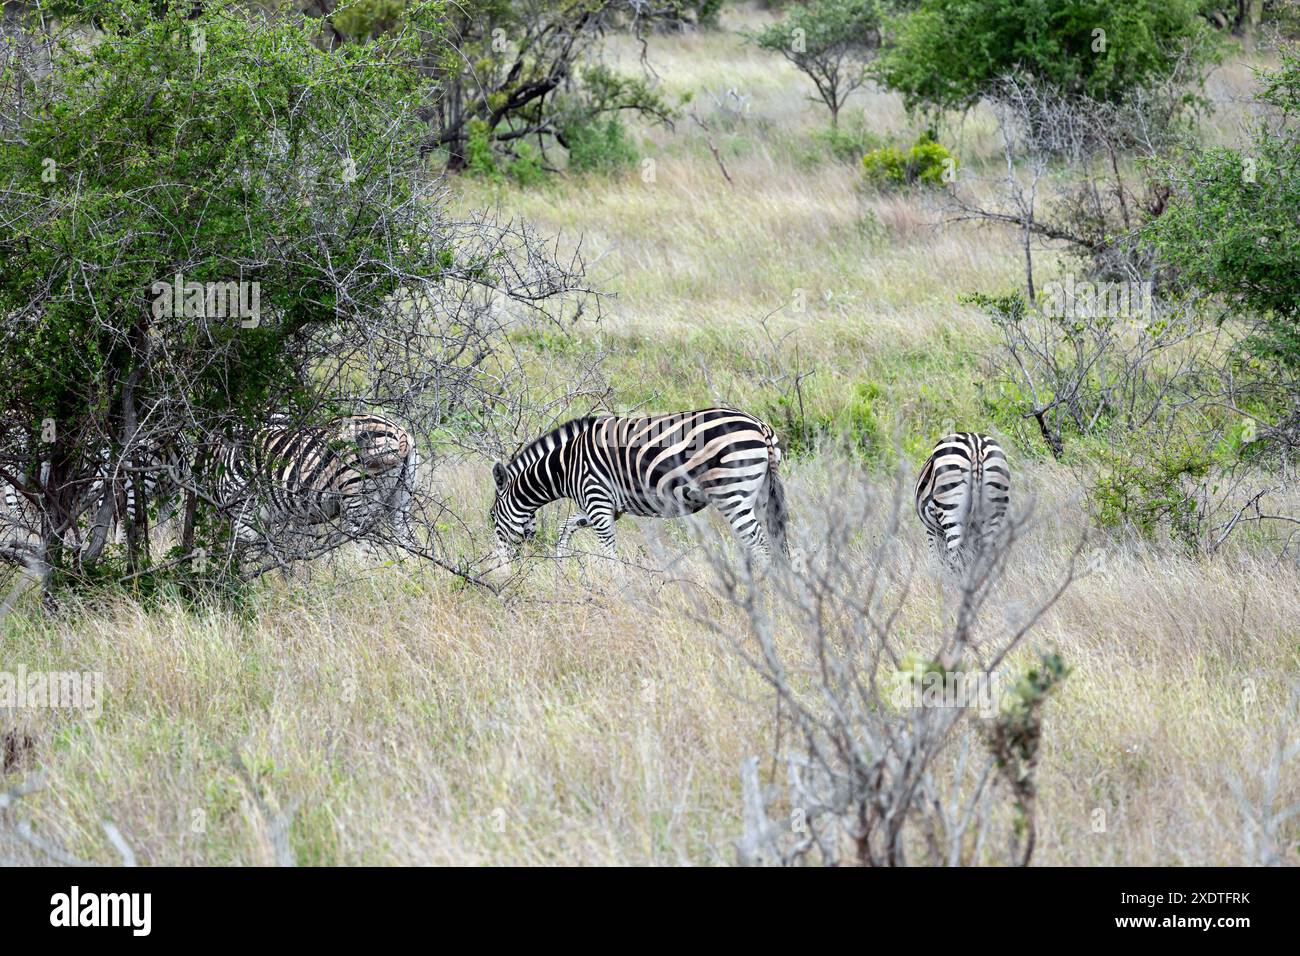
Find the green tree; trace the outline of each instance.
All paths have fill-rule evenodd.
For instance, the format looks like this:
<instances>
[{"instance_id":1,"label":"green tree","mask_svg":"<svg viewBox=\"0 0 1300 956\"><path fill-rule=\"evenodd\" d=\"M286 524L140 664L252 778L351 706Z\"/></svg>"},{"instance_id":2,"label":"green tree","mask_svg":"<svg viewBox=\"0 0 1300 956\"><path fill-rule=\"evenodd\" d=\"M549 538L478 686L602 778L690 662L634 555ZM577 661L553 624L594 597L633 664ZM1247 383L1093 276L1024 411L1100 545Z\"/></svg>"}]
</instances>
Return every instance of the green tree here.
<instances>
[{"instance_id":1,"label":"green tree","mask_svg":"<svg viewBox=\"0 0 1300 956\"><path fill-rule=\"evenodd\" d=\"M660 24L692 23L717 13L715 6L695 0L671 0L649 7L635 0L460 0L445 5L441 34L427 56L428 70L436 82L436 92L420 109L433 127L423 147L446 152L448 168L455 171L468 166L471 132L509 160L520 159L521 153L534 151L543 165L549 165L548 152L556 145L568 149L568 131L602 124L627 111L668 122L673 111L650 83L640 77L625 77L589 63L604 35L613 29L629 29L641 35ZM360 38L391 28L388 17L357 20ZM339 13L331 19L336 28L348 22Z\"/></svg>"},{"instance_id":2,"label":"green tree","mask_svg":"<svg viewBox=\"0 0 1300 956\"><path fill-rule=\"evenodd\" d=\"M784 19L767 27L750 38L761 48L782 55L813 82L818 97L830 111L832 127L838 127L838 116L847 98L867 81L871 60L880 43L881 14L876 0L812 0L812 2L792 8Z\"/></svg>"},{"instance_id":3,"label":"green tree","mask_svg":"<svg viewBox=\"0 0 1300 956\"><path fill-rule=\"evenodd\" d=\"M1250 143L1241 149L1211 146L1165 167L1175 191L1162 215L1147 227L1146 233L1183 284L1219 298L1250 324L1251 333L1243 342L1254 371L1281 411L1271 436L1300 448L1300 228L1300 56L1285 57L1281 68L1264 76L1259 98L1276 116L1255 128Z\"/></svg>"},{"instance_id":4,"label":"green tree","mask_svg":"<svg viewBox=\"0 0 1300 956\"><path fill-rule=\"evenodd\" d=\"M1288 57L1280 70L1265 76L1259 99L1280 111L1282 121L1259 126L1245 148L1212 147L1196 152L1166 169L1177 190L1163 214L1149 226L1149 234L1186 283L1224 298L1233 309L1260 317L1261 325L1250 343L1255 353L1300 367L1300 189L1300 58Z\"/></svg>"},{"instance_id":5,"label":"green tree","mask_svg":"<svg viewBox=\"0 0 1300 956\"><path fill-rule=\"evenodd\" d=\"M1002 77L1017 71L1048 83L1067 95L1079 95L1116 103L1131 91L1170 76L1183 56L1199 65L1213 55L1212 31L1198 12L1199 0L1131 0L1122 4L1106 0L919 0L914 9L890 20L875 73L884 85L902 94L907 107L935 110L970 107Z\"/></svg>"},{"instance_id":6,"label":"green tree","mask_svg":"<svg viewBox=\"0 0 1300 956\"><path fill-rule=\"evenodd\" d=\"M483 393L504 371L478 378L494 351L490 303L476 306L471 290L484 287L531 304L570 286L570 274L547 260L530 238L498 229L482 218L453 219L418 149L426 133L417 107L433 94L420 68L441 27L438 5L412 5L397 29L371 42L321 49L319 20L252 16L242 4L88 0L69 6L69 33L45 35L42 24L6 23L7 42L0 44L0 337L0 484L15 488L36 525L24 552L0 540L0 559L35 561L45 574L93 575L103 555L111 498L95 490L103 479L120 491L123 475L147 468L154 450L180 445L189 456L182 557L202 546L215 562L227 530L215 513L219 480L204 450L282 412L310 421L359 408L393 411L424 435L452 413L464 416L497 400ZM150 568L148 519L138 507L127 517L129 572ZM238 313L225 290L240 288Z\"/></svg>"}]
</instances>

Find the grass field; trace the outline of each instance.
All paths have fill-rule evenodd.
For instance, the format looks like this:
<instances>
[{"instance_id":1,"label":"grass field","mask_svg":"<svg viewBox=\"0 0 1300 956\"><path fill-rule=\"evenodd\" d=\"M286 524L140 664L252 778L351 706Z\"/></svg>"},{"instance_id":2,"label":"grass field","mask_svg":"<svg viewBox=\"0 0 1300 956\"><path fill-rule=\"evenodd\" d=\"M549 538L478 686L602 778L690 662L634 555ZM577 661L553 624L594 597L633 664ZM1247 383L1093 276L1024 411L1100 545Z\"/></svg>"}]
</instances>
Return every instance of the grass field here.
<instances>
[{"instance_id":1,"label":"grass field","mask_svg":"<svg viewBox=\"0 0 1300 956\"><path fill-rule=\"evenodd\" d=\"M106 682L101 715L29 708L4 719L8 753L0 790L40 774L44 786L0 814L0 861L55 860L13 828L79 859L111 863L121 857L102 824L111 821L140 862L150 864L603 864L730 864L740 827L740 762L772 749L772 703L757 680L697 618L706 612L741 630L739 613L708 597L709 567L687 529L625 520L618 526L624 555L655 570L613 570L594 560L538 563L508 598L493 598L415 562L376 567L359 554L321 563L305 581L268 580L245 615L142 606L126 599L46 617L22 608L3 624L0 669L99 672ZM615 294L602 321L532 345L539 369L562 377L569 353L601 348L618 409L668 410L728 402L773 417L786 384L772 369L800 367L810 414L850 425L851 453L794 456L786 473L798 541L832 518L815 505L830 489L888 497L895 464L912 476L945 421L1005 437L1021 503L1034 499L1039 517L994 602L995 614L1015 615L1059 574L1087 525L1077 470L1046 458L1029 430L981 387L992 326L956 294L1007 291L1022 282L1020 251L1009 233L940 224L940 210L922 194L866 192L855 164L832 160L816 138L825 116L787 64L745 45L735 30L762 15L742 10L715 33L655 37L648 56L669 94L692 97L675 129L638 129L644 164L612 177L562 178L529 190L458 180L457 203L498 206L585 250L594 284ZM1256 862L1268 838L1295 864L1296 824L1268 836L1250 814L1300 801L1300 764L1266 772L1280 730L1295 719L1288 688L1300 678L1300 570L1244 537L1211 559L1190 559L1159 543L1107 539L1090 546L1092 573L1076 582L1031 634L1031 648L1056 648L1074 671L1047 706L1036 864L1223 864ZM433 473L441 493L472 505L476 536L453 542L468 554L486 550L490 462L457 458ZM948 619L913 520L902 558L918 568L902 626L920 645ZM919 132L894 96L867 90L852 100L844 124L907 145ZM1249 65L1230 60L1211 79L1213 136L1233 137L1232 102L1251 87ZM946 138L972 171L997 159L992 121L977 110ZM631 69L639 51L630 44L613 51Z\"/></svg>"}]
</instances>

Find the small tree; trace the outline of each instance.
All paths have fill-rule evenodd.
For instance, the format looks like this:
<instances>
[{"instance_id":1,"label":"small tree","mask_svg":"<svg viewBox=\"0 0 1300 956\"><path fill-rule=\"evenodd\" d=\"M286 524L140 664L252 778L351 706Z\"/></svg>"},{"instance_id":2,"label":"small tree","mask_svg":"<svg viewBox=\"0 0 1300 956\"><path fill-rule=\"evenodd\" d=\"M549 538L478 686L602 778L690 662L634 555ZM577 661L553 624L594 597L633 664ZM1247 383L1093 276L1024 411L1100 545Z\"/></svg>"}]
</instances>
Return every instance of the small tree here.
<instances>
[{"instance_id":1,"label":"small tree","mask_svg":"<svg viewBox=\"0 0 1300 956\"><path fill-rule=\"evenodd\" d=\"M432 435L491 441L495 421L525 418L519 367L503 347L505 329L549 311L579 285L580 261L560 264L527 229L484 216L452 217L439 182L421 159L418 105L433 94L418 67L440 31L436 8L413 8L392 35L327 51L316 45L321 23L251 14L241 5L85 0L67 23L74 35L55 34L48 20L6 21L0 51L0 282L0 481L19 495L22 534L0 539L0 559L34 568L44 580L134 579L171 566L204 571L265 569L242 559L229 535L216 450L283 414L306 427L350 412L377 411L398 420L425 446ZM162 476L159 450L179 451L186 504L176 554L150 552L151 509L140 494L125 513L125 484ZM424 532L417 553L444 562L433 536L449 507L427 491L415 506ZM126 532L125 566L107 559L107 532L115 511Z\"/></svg>"},{"instance_id":2,"label":"small tree","mask_svg":"<svg viewBox=\"0 0 1300 956\"><path fill-rule=\"evenodd\" d=\"M970 107L1007 73L1022 72L1067 94L1112 102L1169 74L1183 52L1199 64L1211 57L1215 46L1210 26L1198 15L1199 0L1131 0L1122 4L1103 0L920 0L915 9L891 21L876 73L885 85L903 95L907 107L934 110Z\"/></svg>"},{"instance_id":3,"label":"small tree","mask_svg":"<svg viewBox=\"0 0 1300 956\"><path fill-rule=\"evenodd\" d=\"M921 865L1028 864L1035 848L1037 818L1035 771L1039 759L1045 705L1068 669L1055 653L1040 652L1038 665L1024 669L1012 660L1036 624L1072 582L1076 554L1055 584L1001 616L994 611L999 583L1007 581L1015 546L1028 530L1023 515L1008 523L997 547L986 550L959 581L947 581L951 612L947 625L929 633L910 631L906 606L917 591L912 574L928 577L936 568L915 566L918 550L908 549L901 479L891 505L842 493L856 481L835 483L834 496L805 512L829 517L812 525L805 540L810 557L805 568L774 566L764 575L715 555L716 590L724 608L742 618L739 627L711 601L701 605L699 619L738 655L775 697L778 729L769 759L774 772L765 786L756 755L742 763L743 831L736 845L741 864Z\"/></svg>"},{"instance_id":4,"label":"small tree","mask_svg":"<svg viewBox=\"0 0 1300 956\"><path fill-rule=\"evenodd\" d=\"M832 126L838 126L838 116L847 98L867 81L870 62L880 44L880 11L876 0L813 0L813 2L795 7L784 20L770 25L750 38L761 48L782 55L813 82L818 96L830 111Z\"/></svg>"},{"instance_id":5,"label":"small tree","mask_svg":"<svg viewBox=\"0 0 1300 956\"><path fill-rule=\"evenodd\" d=\"M444 33L427 57L428 68L438 87L421 110L433 126L424 148L446 151L448 169L458 170L468 165L474 137L493 151L513 158L532 151L547 166L549 151L556 145L570 150L570 134L633 112L661 122L671 122L672 109L644 76L618 74L598 61L599 44L607 32L622 27L641 35L657 24L691 22L706 11L687 0L671 0L652 6L633 0L467 0L446 5L443 21Z\"/></svg>"},{"instance_id":6,"label":"small tree","mask_svg":"<svg viewBox=\"0 0 1300 956\"><path fill-rule=\"evenodd\" d=\"M1282 68L1266 76L1258 99L1266 114L1244 149L1210 147L1165 167L1174 191L1165 213L1147 226L1146 235L1189 288L1216 295L1249 324L1250 331L1242 349L1249 358L1248 382L1238 382L1236 394L1223 397L1243 410L1252 403L1268 412L1258 435L1300 451L1300 248L1295 227L1300 215L1300 57L1285 58Z\"/></svg>"},{"instance_id":7,"label":"small tree","mask_svg":"<svg viewBox=\"0 0 1300 956\"><path fill-rule=\"evenodd\" d=\"M1150 224L1146 232L1187 284L1223 298L1235 311L1258 318L1256 333L1248 344L1256 357L1300 371L1300 247L1295 226L1300 219L1300 57L1288 56L1281 69L1265 76L1258 101L1271 113L1255 130L1251 142L1244 148L1211 147L1169 164L1165 169L1176 190L1163 215Z\"/></svg>"},{"instance_id":8,"label":"small tree","mask_svg":"<svg viewBox=\"0 0 1300 956\"><path fill-rule=\"evenodd\" d=\"M1261 116L1248 144L1240 148L1213 147L1197 150L1164 166L1173 194L1163 214L1145 227L1144 236L1155 245L1163 262L1175 271L1189 295L1203 302L1206 292L1236 320L1226 324L1242 329L1240 341L1203 402L1232 411L1242 424L1244 445L1275 451L1277 492L1287 487L1300 448L1300 247L1295 226L1300 218L1300 56L1286 56L1280 69L1265 75L1258 99ZM1224 528L1221 539L1244 521L1300 523L1294 513L1280 513L1260 505L1259 496L1250 496Z\"/></svg>"}]
</instances>

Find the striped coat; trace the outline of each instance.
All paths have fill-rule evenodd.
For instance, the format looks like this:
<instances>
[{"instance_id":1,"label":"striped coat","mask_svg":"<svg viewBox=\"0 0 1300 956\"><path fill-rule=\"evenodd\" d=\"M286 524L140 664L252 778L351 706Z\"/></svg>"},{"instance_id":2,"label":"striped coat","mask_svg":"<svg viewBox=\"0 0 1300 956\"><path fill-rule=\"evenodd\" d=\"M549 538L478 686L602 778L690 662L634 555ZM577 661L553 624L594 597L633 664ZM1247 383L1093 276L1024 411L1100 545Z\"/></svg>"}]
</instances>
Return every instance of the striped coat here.
<instances>
[{"instance_id":1,"label":"striped coat","mask_svg":"<svg viewBox=\"0 0 1300 956\"><path fill-rule=\"evenodd\" d=\"M280 532L316 534L331 525L341 527L347 537L372 536L392 526L405 544L411 542L411 511L419 458L409 431L379 415L365 414L337 418L325 426L298 426L284 416L255 434L249 442L230 442L221 450L218 494L227 511L234 515L237 535L243 540L275 540Z\"/></svg>"},{"instance_id":2,"label":"striped coat","mask_svg":"<svg viewBox=\"0 0 1300 956\"><path fill-rule=\"evenodd\" d=\"M755 554L768 555L774 546L783 555L787 553L784 492L776 470L781 457L778 440L770 426L751 415L724 407L646 417L600 416L572 420L530 443L507 463L497 462L493 470L496 494L490 515L500 548L507 555L536 530L536 514L543 505L561 499L572 499L578 510L559 536L561 551L578 528L592 526L608 555L616 554L613 524L621 515L668 518L692 514L712 505L725 517L740 540Z\"/></svg>"},{"instance_id":3,"label":"striped coat","mask_svg":"<svg viewBox=\"0 0 1300 956\"><path fill-rule=\"evenodd\" d=\"M978 555L986 553L998 536L1009 504L1010 476L1007 459L1000 445L989 436L973 433L954 433L941 438L922 468L915 490L916 511L941 562L948 568L959 572L965 570Z\"/></svg>"}]
</instances>

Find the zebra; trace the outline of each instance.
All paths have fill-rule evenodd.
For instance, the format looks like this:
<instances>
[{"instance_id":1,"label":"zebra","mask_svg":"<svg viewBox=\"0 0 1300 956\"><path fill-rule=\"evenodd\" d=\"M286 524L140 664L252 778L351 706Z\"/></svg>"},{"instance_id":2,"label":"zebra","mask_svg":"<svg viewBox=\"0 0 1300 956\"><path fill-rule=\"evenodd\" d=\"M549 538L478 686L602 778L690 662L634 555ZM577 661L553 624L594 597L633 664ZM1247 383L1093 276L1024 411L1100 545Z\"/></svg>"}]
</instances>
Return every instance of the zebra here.
<instances>
[{"instance_id":1,"label":"zebra","mask_svg":"<svg viewBox=\"0 0 1300 956\"><path fill-rule=\"evenodd\" d=\"M622 515L669 518L693 514L711 504L719 510L751 553L767 559L773 547L784 557L788 555L786 498L776 470L782 454L773 428L754 416L730 408L709 408L648 417L590 416L569 421L526 445L507 463L495 461L492 472L497 492L489 513L498 543L498 556L508 562L523 540L536 534L538 509L551 502L567 498L574 502L578 511L562 529L556 553L563 554L574 531L591 525L609 557L616 557L613 523Z\"/></svg>"},{"instance_id":2,"label":"zebra","mask_svg":"<svg viewBox=\"0 0 1300 956\"><path fill-rule=\"evenodd\" d=\"M33 482L29 469L33 464L31 434L16 423L0 426L0 446L5 452L0 462L0 483L0 551L12 556L26 550L39 538L41 523L39 509L22 489L29 488ZM39 474L43 485L48 469L48 463L41 462Z\"/></svg>"},{"instance_id":3,"label":"zebra","mask_svg":"<svg viewBox=\"0 0 1300 956\"><path fill-rule=\"evenodd\" d=\"M973 433L953 433L940 439L922 468L915 490L916 511L941 562L949 569L961 573L996 540L1008 507L1010 488L1010 473L1005 453L999 444L989 436Z\"/></svg>"},{"instance_id":4,"label":"zebra","mask_svg":"<svg viewBox=\"0 0 1300 956\"><path fill-rule=\"evenodd\" d=\"M104 447L100 454L101 462L97 476L91 484L88 497L102 508L109 497L114 499L110 508L109 529L113 542L119 545L125 543L127 520L134 521L136 513L136 497L138 489L143 495L143 504L147 508L154 503L158 504L157 526L165 526L175 518L179 510L181 453L173 448L151 447L147 452L134 456L123 455L115 461L110 449Z\"/></svg>"},{"instance_id":5,"label":"zebra","mask_svg":"<svg viewBox=\"0 0 1300 956\"><path fill-rule=\"evenodd\" d=\"M116 454L107 443L91 456L88 468L90 474L78 483L72 510L79 519L63 531L64 547L81 548L89 546L95 523L104 515L107 519L104 535L119 546L126 540L126 522L135 515L137 489L141 489L146 507L158 503L158 524L166 524L175 514L175 495L180 490L176 474L177 460L157 446L138 454ZM41 506L8 481L0 480L0 490L4 505L0 510L0 540L15 533L30 536L38 535L41 524ZM40 461L39 479L30 478L21 468L13 473L21 484L32 483L39 490L47 487L50 461ZM89 530L81 519L89 517Z\"/></svg>"},{"instance_id":6,"label":"zebra","mask_svg":"<svg viewBox=\"0 0 1300 956\"><path fill-rule=\"evenodd\" d=\"M310 533L341 519L350 538L362 537L375 531L385 522L392 522L403 545L414 545L411 517L416 475L420 459L410 432L390 420L372 413L338 417L324 426L299 426L283 415L278 415L247 442L225 442L218 456L217 494L225 509L233 514L237 539L243 541L268 540L267 530L273 525L283 525L297 533Z\"/></svg>"},{"instance_id":7,"label":"zebra","mask_svg":"<svg viewBox=\"0 0 1300 956\"><path fill-rule=\"evenodd\" d=\"M12 483L0 478L0 487L3 491L3 504L0 508L0 552L7 554L16 554L28 546L29 542L38 532L38 523L33 519L32 511L26 499Z\"/></svg>"}]
</instances>

